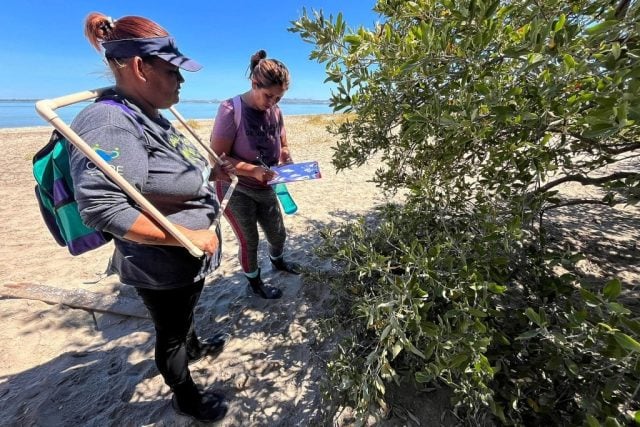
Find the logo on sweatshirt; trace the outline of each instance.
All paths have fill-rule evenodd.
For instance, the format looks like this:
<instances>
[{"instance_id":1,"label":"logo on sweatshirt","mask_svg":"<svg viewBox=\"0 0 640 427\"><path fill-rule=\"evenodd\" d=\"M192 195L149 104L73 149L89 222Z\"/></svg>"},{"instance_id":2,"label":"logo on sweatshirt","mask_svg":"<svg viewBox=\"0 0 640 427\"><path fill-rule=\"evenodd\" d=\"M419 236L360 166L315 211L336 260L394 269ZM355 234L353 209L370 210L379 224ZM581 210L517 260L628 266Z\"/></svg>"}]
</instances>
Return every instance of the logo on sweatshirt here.
<instances>
[{"instance_id":1,"label":"logo on sweatshirt","mask_svg":"<svg viewBox=\"0 0 640 427\"><path fill-rule=\"evenodd\" d=\"M105 162L109 163L120 156L120 149L117 147L110 151L102 150L99 145L96 144L91 147ZM101 173L101 171L92 161L88 161L86 165L87 171L92 175ZM109 166L117 172L117 173L122 174L122 166L120 165L117 166L109 164Z\"/></svg>"},{"instance_id":2,"label":"logo on sweatshirt","mask_svg":"<svg viewBox=\"0 0 640 427\"><path fill-rule=\"evenodd\" d=\"M195 146L187 139L183 135L179 134L172 134L169 138L169 142L172 147L185 159L191 164L195 165L200 162L206 162L206 160Z\"/></svg>"},{"instance_id":3,"label":"logo on sweatshirt","mask_svg":"<svg viewBox=\"0 0 640 427\"><path fill-rule=\"evenodd\" d=\"M109 152L108 152L100 148L100 146L96 144L92 147L97 154L104 160L107 162L109 162L114 159L118 158L120 154L120 150L117 146L113 151Z\"/></svg>"}]
</instances>

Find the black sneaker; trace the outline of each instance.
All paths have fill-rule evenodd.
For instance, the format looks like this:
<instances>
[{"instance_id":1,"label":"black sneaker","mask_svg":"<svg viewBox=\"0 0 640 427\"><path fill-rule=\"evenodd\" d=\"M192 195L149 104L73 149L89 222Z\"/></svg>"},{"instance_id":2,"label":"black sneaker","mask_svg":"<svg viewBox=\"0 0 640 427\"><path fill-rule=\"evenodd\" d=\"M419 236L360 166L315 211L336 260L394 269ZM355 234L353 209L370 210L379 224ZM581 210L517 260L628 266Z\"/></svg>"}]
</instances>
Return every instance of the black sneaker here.
<instances>
[{"instance_id":1,"label":"black sneaker","mask_svg":"<svg viewBox=\"0 0 640 427\"><path fill-rule=\"evenodd\" d=\"M284 258L280 258L275 260L272 258L270 258L272 266L276 269L282 271L297 275L301 274L302 270L300 265L294 262L284 260Z\"/></svg>"},{"instance_id":2,"label":"black sneaker","mask_svg":"<svg viewBox=\"0 0 640 427\"><path fill-rule=\"evenodd\" d=\"M198 362L208 355L214 357L218 356L222 351L228 339L228 334L223 333L219 333L208 339L200 341L196 339L195 344L187 344L187 351L188 363L191 364Z\"/></svg>"},{"instance_id":3,"label":"black sneaker","mask_svg":"<svg viewBox=\"0 0 640 427\"><path fill-rule=\"evenodd\" d=\"M254 278L248 278L249 282L248 288L255 294L265 299L278 299L282 297L282 290L272 286L264 284L259 275L258 277Z\"/></svg>"},{"instance_id":4,"label":"black sneaker","mask_svg":"<svg viewBox=\"0 0 640 427\"><path fill-rule=\"evenodd\" d=\"M193 399L181 399L174 393L172 400L172 405L176 413L189 417L200 422L204 422L209 423L221 420L226 414L228 410L228 403L223 395L212 391L199 393L199 398Z\"/></svg>"}]
</instances>

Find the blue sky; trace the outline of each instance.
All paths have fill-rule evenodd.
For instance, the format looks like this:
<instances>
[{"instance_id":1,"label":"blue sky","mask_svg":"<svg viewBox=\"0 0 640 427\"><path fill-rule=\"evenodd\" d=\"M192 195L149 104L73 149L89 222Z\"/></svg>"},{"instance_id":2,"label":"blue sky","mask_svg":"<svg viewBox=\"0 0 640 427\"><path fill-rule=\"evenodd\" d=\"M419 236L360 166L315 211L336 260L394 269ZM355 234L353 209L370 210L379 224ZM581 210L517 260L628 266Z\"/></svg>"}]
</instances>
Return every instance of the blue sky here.
<instances>
[{"instance_id":1,"label":"blue sky","mask_svg":"<svg viewBox=\"0 0 640 427\"><path fill-rule=\"evenodd\" d=\"M308 59L313 45L303 42L298 34L287 32L290 22L300 18L304 6L308 11L322 9L326 16L341 12L350 27L372 26L378 17L372 10L376 0L206 0L170 2L154 0L11 0L3 2L0 27L0 98L42 99L109 85L113 83L100 55L89 44L83 34L84 18L92 11L101 12L116 19L128 15L140 15L156 21L175 37L181 51L205 65L201 71L194 73L184 72L185 81L181 91L181 99L225 99L248 89L247 69L251 54L260 49L265 49L269 56L284 61L292 75L292 83L285 97L294 98L328 99L332 86L323 82L325 78L324 66Z\"/></svg>"}]
</instances>

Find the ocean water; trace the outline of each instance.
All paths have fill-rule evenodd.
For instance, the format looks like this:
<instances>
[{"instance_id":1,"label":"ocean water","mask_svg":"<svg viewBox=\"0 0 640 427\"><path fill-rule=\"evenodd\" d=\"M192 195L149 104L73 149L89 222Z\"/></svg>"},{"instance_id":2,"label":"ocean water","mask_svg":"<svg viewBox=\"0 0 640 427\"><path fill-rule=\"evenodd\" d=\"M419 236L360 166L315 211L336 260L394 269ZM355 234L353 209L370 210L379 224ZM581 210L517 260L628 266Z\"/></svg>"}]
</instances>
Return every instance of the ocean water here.
<instances>
[{"instance_id":1,"label":"ocean water","mask_svg":"<svg viewBox=\"0 0 640 427\"><path fill-rule=\"evenodd\" d=\"M0 128L9 128L39 126L46 126L47 124L35 110L35 101L0 100ZM213 119L219 106L219 102L197 102L183 101L175 106L179 113L186 119ZM331 107L326 103L294 103L280 102L280 107L284 115L332 114ZM58 109L57 114L64 121L69 124L82 108L86 106L89 102L82 102ZM164 115L171 120L175 119L170 111L164 111Z\"/></svg>"}]
</instances>

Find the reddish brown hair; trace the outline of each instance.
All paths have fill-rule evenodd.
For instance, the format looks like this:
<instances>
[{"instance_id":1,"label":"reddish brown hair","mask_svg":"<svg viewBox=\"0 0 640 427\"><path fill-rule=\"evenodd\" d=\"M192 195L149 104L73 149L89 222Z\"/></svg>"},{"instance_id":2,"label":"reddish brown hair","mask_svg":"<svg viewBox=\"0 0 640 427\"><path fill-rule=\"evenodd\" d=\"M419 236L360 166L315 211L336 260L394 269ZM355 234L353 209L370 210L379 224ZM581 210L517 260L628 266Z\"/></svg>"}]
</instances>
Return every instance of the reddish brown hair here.
<instances>
[{"instance_id":1,"label":"reddish brown hair","mask_svg":"<svg viewBox=\"0 0 640 427\"><path fill-rule=\"evenodd\" d=\"M251 56L250 69L250 79L256 83L259 88L266 88L274 86L281 86L287 90L290 82L290 75L288 69L282 62L275 59L266 59L267 55L266 51L260 50Z\"/></svg>"},{"instance_id":2,"label":"reddish brown hair","mask_svg":"<svg viewBox=\"0 0 640 427\"><path fill-rule=\"evenodd\" d=\"M101 51L101 43L104 41L110 41L131 38L144 38L169 36L169 34L166 30L154 22L146 18L137 16L126 16L115 21L103 14L98 12L91 12L85 20L85 35L91 44L96 50Z\"/></svg>"}]
</instances>

